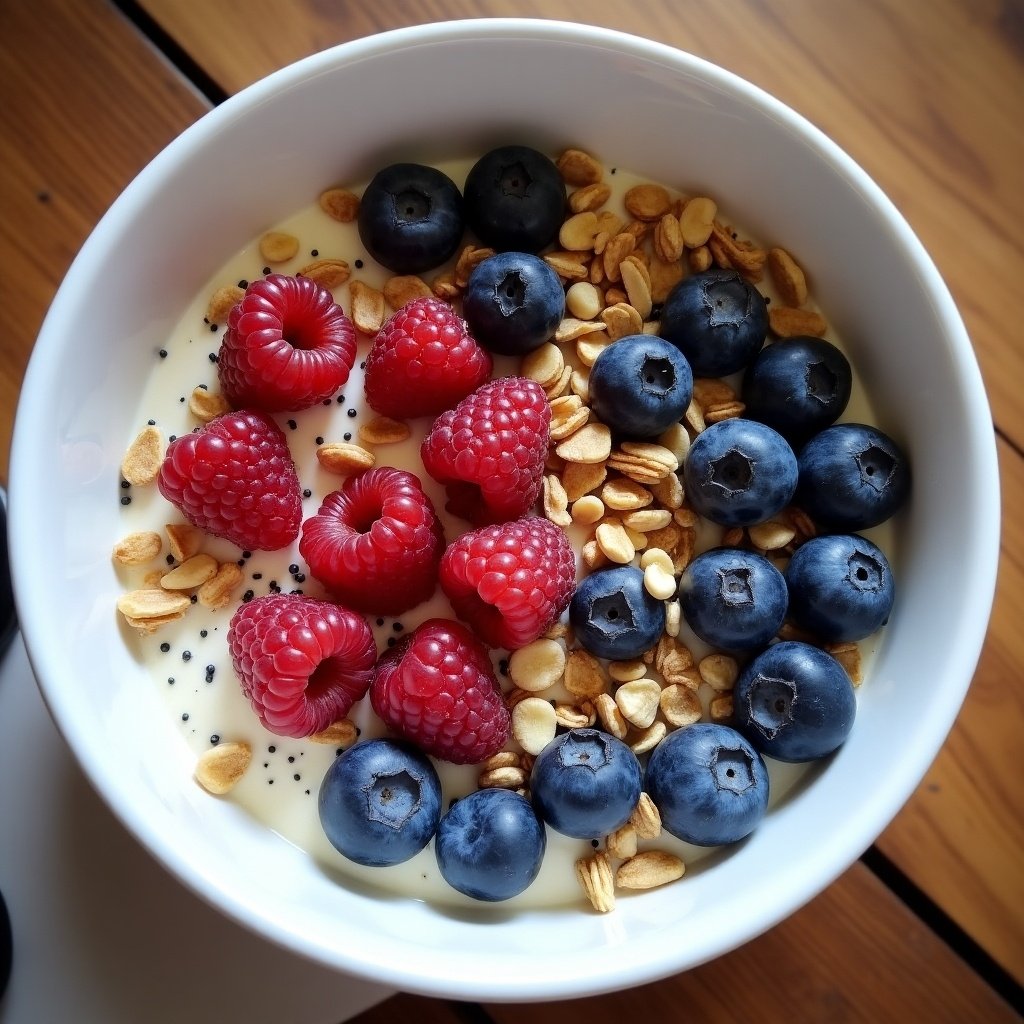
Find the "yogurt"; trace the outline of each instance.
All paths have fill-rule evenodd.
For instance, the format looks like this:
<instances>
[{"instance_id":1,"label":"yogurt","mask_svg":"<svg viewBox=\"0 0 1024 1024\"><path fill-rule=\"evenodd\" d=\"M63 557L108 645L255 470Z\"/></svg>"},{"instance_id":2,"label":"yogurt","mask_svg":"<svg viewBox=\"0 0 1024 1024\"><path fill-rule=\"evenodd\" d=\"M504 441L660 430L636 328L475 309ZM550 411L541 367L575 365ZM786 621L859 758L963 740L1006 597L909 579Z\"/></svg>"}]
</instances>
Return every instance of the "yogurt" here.
<instances>
[{"instance_id":1,"label":"yogurt","mask_svg":"<svg viewBox=\"0 0 1024 1024\"><path fill-rule=\"evenodd\" d=\"M365 868L342 857L326 840L318 820L317 797L320 782L337 753L333 746L275 736L263 729L240 690L227 649L226 636L229 619L242 596L297 591L313 597L330 597L309 574L295 545L282 551L243 553L226 541L209 537L202 548L220 561L238 561L244 576L230 606L215 612L195 603L183 618L143 637L130 632L130 643L166 708L167 727L176 729L194 757L221 741L245 741L254 751L249 769L226 798L322 864L342 884L377 888L388 893L460 907L490 907L463 896L442 881L431 845L406 863L386 868ZM190 304L158 353L137 409L138 428L152 421L168 440L199 425L188 409L189 396L198 385L219 392L216 361L222 331L204 320L210 296L223 285L245 285L268 269L258 249L259 236L228 260ZM303 519L315 513L326 494L340 486L341 478L323 471L315 457L319 443L358 440L358 427L377 415L364 403L360 365L372 340L360 334L356 363L342 394L309 410L274 415L287 438L303 489ZM295 258L268 268L289 275L318 258L340 258L350 263L352 278L379 289L390 275L363 252L356 226L331 219L312 198L309 206L271 228L297 237L301 245ZM547 829L547 852L538 878L525 892L500 906L504 908L579 905L582 897L573 869L576 859L593 851L592 843L569 839ZM430 420L412 420L413 435L406 441L376 448L377 462L415 472L435 505L449 543L469 526L445 512L445 491L423 471L417 451ZM120 506L120 535L149 529L164 535L165 524L182 520L153 485L120 492L131 501ZM381 652L420 622L434 616L455 617L440 591L429 601L397 619L368 618ZM788 799L813 780L817 768L767 761L771 780L771 808ZM669 851L681 856L691 874L724 853L690 846L666 834L638 846ZM437 762L446 802L477 789L478 769ZM629 221L621 202L627 189L646 180L618 169L604 178L614 192L606 207ZM364 698L349 715L363 739L386 734ZM875 421L854 367L853 395L843 420ZM437 165L461 187L471 163L462 161ZM160 564L121 570L126 590L141 585L140 577ZM683 624L679 638L699 658L710 651ZM495 356L495 377L519 372L518 360ZM891 557L891 531L884 525L868 534ZM511 689L502 652L492 653L502 687ZM347 312L351 308L348 283L335 289L335 299ZM861 644L865 674L869 676L873 637ZM706 548L718 539L713 528L701 530L699 547ZM544 698L563 696L559 689L543 693ZM771 298L770 281L758 285Z\"/></svg>"}]
</instances>

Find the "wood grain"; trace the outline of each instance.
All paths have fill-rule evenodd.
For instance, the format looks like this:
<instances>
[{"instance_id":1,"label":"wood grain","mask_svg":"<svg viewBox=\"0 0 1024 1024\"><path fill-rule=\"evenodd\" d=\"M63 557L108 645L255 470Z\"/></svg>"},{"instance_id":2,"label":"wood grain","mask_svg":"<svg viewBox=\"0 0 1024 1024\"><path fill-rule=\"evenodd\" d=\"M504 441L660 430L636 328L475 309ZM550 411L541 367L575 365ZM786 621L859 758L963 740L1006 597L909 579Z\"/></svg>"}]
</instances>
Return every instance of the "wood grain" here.
<instances>
[{"instance_id":1,"label":"wood grain","mask_svg":"<svg viewBox=\"0 0 1024 1024\"><path fill-rule=\"evenodd\" d=\"M744 1021L820 1024L839 1021L877 1024L928 1021L932 1024L999 1024L1020 1018L986 986L863 867L855 866L817 900L768 933L733 952L687 972L637 989L579 1000L531 1005L487 1003L485 1010L495 1024L562 1024L584 1020L590 1024L620 1024L625 1020L692 1021L701 1024L733 1024ZM464 1015L449 1004L402 995L362 1014L352 1024L388 1024L412 1019L426 1024L465 1024Z\"/></svg>"},{"instance_id":2,"label":"wood grain","mask_svg":"<svg viewBox=\"0 0 1024 1024\"><path fill-rule=\"evenodd\" d=\"M663 41L711 60L772 92L830 135L879 182L918 233L946 279L974 341L1000 429L1024 450L1024 411L1018 398L1019 381L1024 380L1024 345L1007 303L1024 271L1024 191L1020 186L1024 156L1022 3L993 0L831 0L731 0L692 0L684 5L665 0L637 5L598 0L422 0L414 6L398 0L380 0L372 5L295 0L284 19L275 0L142 0L143 5L228 93L287 63L333 44L386 29L441 20L485 16L532 16L594 23Z\"/></svg>"},{"instance_id":3,"label":"wood grain","mask_svg":"<svg viewBox=\"0 0 1024 1024\"><path fill-rule=\"evenodd\" d=\"M0 222L0 307L4 312L4 338L0 346L0 480L6 480L12 422L21 379L45 312L73 256L101 216L129 181L159 150L207 109L207 105L105 0L40 0L32 3L0 3L0 77L5 85L5 100L0 106L0 195L4 209Z\"/></svg>"}]
</instances>

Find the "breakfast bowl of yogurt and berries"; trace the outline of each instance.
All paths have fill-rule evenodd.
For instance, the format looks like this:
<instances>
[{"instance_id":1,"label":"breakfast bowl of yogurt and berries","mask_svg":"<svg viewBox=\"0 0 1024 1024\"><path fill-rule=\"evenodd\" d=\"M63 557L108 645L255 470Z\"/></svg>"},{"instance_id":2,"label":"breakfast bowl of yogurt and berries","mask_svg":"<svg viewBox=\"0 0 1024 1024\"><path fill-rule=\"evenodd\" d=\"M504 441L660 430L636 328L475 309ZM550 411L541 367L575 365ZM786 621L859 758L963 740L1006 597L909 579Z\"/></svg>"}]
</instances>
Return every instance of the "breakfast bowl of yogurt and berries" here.
<instances>
[{"instance_id":1,"label":"breakfast bowl of yogurt and berries","mask_svg":"<svg viewBox=\"0 0 1024 1024\"><path fill-rule=\"evenodd\" d=\"M715 957L771 927L827 886L874 840L915 788L949 731L972 675L991 605L998 537L998 488L988 407L969 341L944 283L899 213L850 159L792 111L729 73L654 42L578 25L499 19L418 27L355 41L284 69L227 101L175 140L123 193L86 242L55 299L35 349L18 412L10 489L11 545L20 622L45 701L89 779L137 839L187 887L272 942L348 973L420 993L467 999L553 999L639 985Z\"/></svg>"}]
</instances>

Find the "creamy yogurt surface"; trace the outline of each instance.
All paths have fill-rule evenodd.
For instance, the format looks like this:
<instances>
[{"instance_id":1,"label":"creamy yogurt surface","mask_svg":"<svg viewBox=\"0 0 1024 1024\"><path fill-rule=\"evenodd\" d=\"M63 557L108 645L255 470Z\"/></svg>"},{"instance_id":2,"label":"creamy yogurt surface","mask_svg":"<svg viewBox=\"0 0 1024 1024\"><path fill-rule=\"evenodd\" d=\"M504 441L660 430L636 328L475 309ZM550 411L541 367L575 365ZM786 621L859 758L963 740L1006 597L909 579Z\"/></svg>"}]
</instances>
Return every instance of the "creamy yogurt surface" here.
<instances>
[{"instance_id":1,"label":"creamy yogurt surface","mask_svg":"<svg viewBox=\"0 0 1024 1024\"><path fill-rule=\"evenodd\" d=\"M227 648L227 624L242 597L297 591L318 598L330 598L299 557L297 542L281 551L243 553L230 543L210 536L201 548L221 561L238 561L244 577L229 606L215 612L195 603L183 618L144 636L126 628L123 633L166 711L167 723L196 757L220 741L246 741L254 751L249 769L227 797L254 817L341 877L409 897L463 907L488 908L450 888L437 869L432 843L405 864L375 869L355 864L334 850L320 827L316 800L321 780L338 752L334 746L277 736L263 728L241 692ZM390 274L364 253L355 223L341 223L326 215L312 195L308 206L280 223L255 225L251 243L230 258L194 298L154 359L154 367L137 405L137 430L152 421L167 441L200 425L189 409L189 397L198 385L219 393L216 358L223 330L204 321L210 297L220 287L251 282L269 270L290 275L317 258L344 259L351 268L351 278L380 289ZM322 442L359 441L358 427L376 417L363 398L361 364L373 339L360 333L355 366L340 395L306 411L273 415L288 441L303 493L303 519L316 513L324 496L341 486L342 478L322 470L315 453ZM539 876L526 891L498 908L586 905L572 866L577 858L594 851L591 842L569 839L547 828L547 850ZM412 436L403 443L375 446L377 463L415 472L434 504L449 543L470 526L445 512L445 490L425 473L419 459L419 444L431 420L411 420ZM115 537L149 529L165 536L165 525L184 521L154 486L122 488ZM431 600L396 619L368 617L380 652L428 617L454 617L440 590ZM769 811L814 779L818 766L788 765L765 758L772 784ZM729 852L692 846L663 833L657 840L640 841L639 849L656 848L680 855L690 872ZM445 804L477 788L478 768L434 761L443 784ZM298 237L300 247L294 259L268 266L258 250L259 237L270 229ZM604 177L614 192L606 207L624 216L622 197L631 186L649 180L617 168ZM854 374L852 396L843 421L876 422L851 358ZM363 739L387 734L365 698L349 714ZM165 538L164 551L151 566L117 568L125 589L137 588L144 573L171 563ZM892 559L892 529L885 524L865 533ZM679 636L698 659L710 650L683 623ZM436 164L461 187L472 161ZM494 377L519 373L519 360L495 356ZM491 652L500 683L510 691L505 652ZM875 636L860 644L867 687ZM334 289L335 300L350 313L349 283ZM709 547L718 539L715 527L699 533L699 548ZM547 700L566 696L556 687L541 694ZM770 299L774 296L767 278L757 286ZM825 338L844 348L830 330ZM346 185L359 196L363 185Z\"/></svg>"}]
</instances>

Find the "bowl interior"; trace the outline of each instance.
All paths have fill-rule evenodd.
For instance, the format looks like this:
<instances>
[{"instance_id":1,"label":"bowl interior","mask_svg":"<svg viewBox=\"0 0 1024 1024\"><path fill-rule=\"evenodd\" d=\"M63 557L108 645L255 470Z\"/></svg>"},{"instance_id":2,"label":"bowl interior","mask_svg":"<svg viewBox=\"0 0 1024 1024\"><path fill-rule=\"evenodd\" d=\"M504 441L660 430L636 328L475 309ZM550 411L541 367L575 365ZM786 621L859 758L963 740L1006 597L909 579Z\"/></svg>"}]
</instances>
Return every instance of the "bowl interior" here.
<instances>
[{"instance_id":1,"label":"bowl interior","mask_svg":"<svg viewBox=\"0 0 1024 1024\"><path fill-rule=\"evenodd\" d=\"M347 44L284 70L226 102L178 139L127 189L87 242L57 296L35 349L18 413L11 479L11 533L19 611L30 655L47 703L89 778L139 840L188 885L268 938L326 963L412 991L460 998L537 999L597 992L651 980L722 953L772 925L827 885L873 840L915 787L947 733L972 675L992 598L998 529L995 460L988 409L967 338L947 291L906 224L863 173L807 123L754 88L694 58L651 42L559 23L491 20L405 30ZM717 867L655 893L622 900L615 913L533 912L474 919L410 900L388 900L337 885L302 854L229 804L208 799L190 779L190 760L124 644L113 611L120 588L108 558L119 529L115 509L119 461L134 428L135 399L156 349L189 300L225 258L266 227L309 202L328 183L360 180L390 160L466 156L515 139L555 151L572 144L654 180L718 196L732 218L755 236L787 246L810 272L814 294L849 347L884 427L908 449L916 488L899 534L898 606L861 699L854 734L809 787L778 809ZM949 600L949 552L960 568L955 600Z\"/></svg>"}]
</instances>

